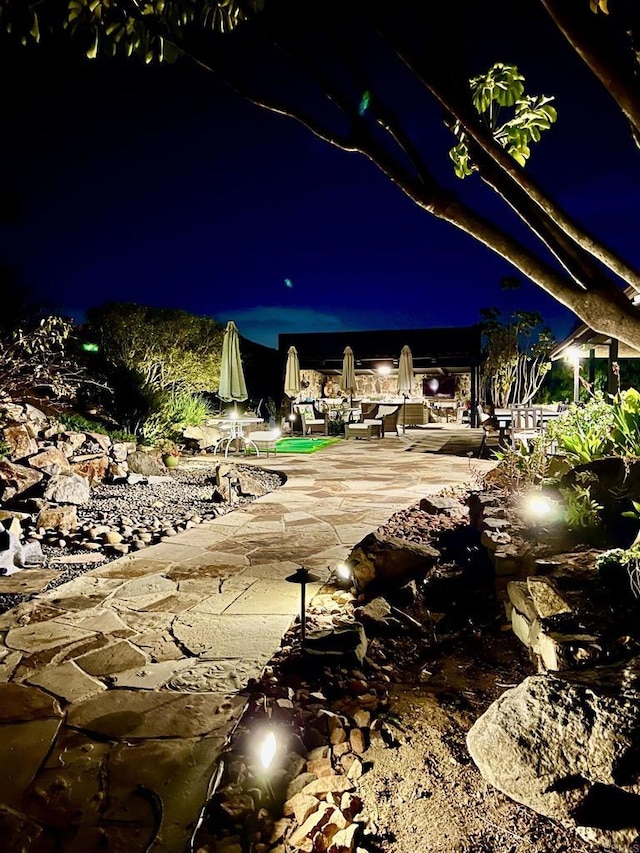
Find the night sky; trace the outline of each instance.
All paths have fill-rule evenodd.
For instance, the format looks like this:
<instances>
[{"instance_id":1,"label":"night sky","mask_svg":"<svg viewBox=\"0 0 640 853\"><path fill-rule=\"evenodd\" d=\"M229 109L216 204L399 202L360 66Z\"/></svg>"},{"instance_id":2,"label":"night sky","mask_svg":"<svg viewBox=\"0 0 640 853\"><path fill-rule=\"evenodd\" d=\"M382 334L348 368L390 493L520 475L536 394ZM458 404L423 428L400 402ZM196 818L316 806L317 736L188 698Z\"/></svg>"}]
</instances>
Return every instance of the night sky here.
<instances>
[{"instance_id":1,"label":"night sky","mask_svg":"<svg viewBox=\"0 0 640 853\"><path fill-rule=\"evenodd\" d=\"M418 209L364 159L332 149L289 120L268 114L230 94L210 75L185 62L159 69L105 60L91 63L69 49L13 49L1 42L0 68L3 83L2 186L15 194L22 210L17 224L0 226L0 260L18 266L22 280L36 293L80 321L86 308L112 299L178 307L224 321L233 318L244 336L275 347L278 332L453 326L478 322L481 307L497 304L540 310L559 337L569 331L576 318L530 283L511 295L500 291L500 280L515 271L505 262L464 235ZM532 0L522 1L516 19L468 18L470 72L477 73L498 60L517 63L527 79L527 91L555 95L559 121L534 150L528 169L558 201L634 264L638 266L637 212L640 195L640 156L617 109ZM476 177L457 182L446 155L452 139L444 128L435 135L441 179L492 215L501 209ZM422 134L422 110L402 102L415 133Z\"/></svg>"}]
</instances>

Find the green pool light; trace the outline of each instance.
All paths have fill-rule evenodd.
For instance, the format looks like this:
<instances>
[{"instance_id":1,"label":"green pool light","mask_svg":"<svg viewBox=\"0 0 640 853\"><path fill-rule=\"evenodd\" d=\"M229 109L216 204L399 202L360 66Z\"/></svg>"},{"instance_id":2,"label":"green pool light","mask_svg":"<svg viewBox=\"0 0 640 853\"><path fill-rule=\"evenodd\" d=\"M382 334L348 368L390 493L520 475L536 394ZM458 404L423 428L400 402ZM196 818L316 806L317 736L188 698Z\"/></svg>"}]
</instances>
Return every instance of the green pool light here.
<instances>
[{"instance_id":1,"label":"green pool light","mask_svg":"<svg viewBox=\"0 0 640 853\"><path fill-rule=\"evenodd\" d=\"M98 352L99 350L99 345L95 343L83 343L82 346L83 351L88 352Z\"/></svg>"}]
</instances>

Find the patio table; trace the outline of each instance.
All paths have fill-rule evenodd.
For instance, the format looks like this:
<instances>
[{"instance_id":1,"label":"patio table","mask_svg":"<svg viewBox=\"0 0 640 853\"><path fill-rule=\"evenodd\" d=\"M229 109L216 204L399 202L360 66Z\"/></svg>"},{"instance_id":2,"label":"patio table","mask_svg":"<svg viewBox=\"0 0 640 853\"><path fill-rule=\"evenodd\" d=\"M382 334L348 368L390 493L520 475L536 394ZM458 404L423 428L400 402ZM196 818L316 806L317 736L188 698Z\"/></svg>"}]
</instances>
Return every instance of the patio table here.
<instances>
[{"instance_id":1,"label":"patio table","mask_svg":"<svg viewBox=\"0 0 640 853\"><path fill-rule=\"evenodd\" d=\"M241 449L246 449L247 445L252 445L256 452L256 456L260 456L256 443L244 434L244 427L258 424L264 422L262 418L240 415L236 416L228 416L212 418L211 422L222 429L221 431L228 432L228 439L221 439L220 444L225 443L225 459L228 455L230 446L235 440L236 444L236 452L239 453Z\"/></svg>"}]
</instances>

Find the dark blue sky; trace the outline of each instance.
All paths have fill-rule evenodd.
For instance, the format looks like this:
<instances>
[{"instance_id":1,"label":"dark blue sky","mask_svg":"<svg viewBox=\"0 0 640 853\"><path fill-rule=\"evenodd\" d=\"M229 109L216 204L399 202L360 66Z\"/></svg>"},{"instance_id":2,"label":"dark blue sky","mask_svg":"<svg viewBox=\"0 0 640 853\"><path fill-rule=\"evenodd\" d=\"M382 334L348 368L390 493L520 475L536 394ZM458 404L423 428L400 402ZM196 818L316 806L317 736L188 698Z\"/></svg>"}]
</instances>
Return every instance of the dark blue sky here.
<instances>
[{"instance_id":1,"label":"dark blue sky","mask_svg":"<svg viewBox=\"0 0 640 853\"><path fill-rule=\"evenodd\" d=\"M510 300L516 307L541 310L559 336L569 330L575 318L532 284L507 297L499 290L500 279L514 272L508 264L461 233L419 210L367 161L330 148L287 119L269 115L229 94L209 75L187 64L155 69L105 62L93 63L53 50L5 51L0 59L5 99L5 126L0 143L4 182L21 199L21 222L0 228L0 259L19 265L24 281L78 318L86 308L111 299L172 306L236 322L243 336L274 346L279 332L465 325L478 321L480 308ZM474 74L498 60L517 62L527 79L527 90L557 95L558 123L535 151L529 169L558 200L636 265L640 260L637 237L637 212L640 195L640 157L616 108L544 18L533 16L538 4L525 1L517 19L496 29L491 21L474 45L469 67ZM447 162L448 132L440 128L433 137L441 179L492 215L501 209L476 178L458 183ZM433 132L422 109L401 103L417 136ZM479 21L469 20L469 33L478 33Z\"/></svg>"}]
</instances>

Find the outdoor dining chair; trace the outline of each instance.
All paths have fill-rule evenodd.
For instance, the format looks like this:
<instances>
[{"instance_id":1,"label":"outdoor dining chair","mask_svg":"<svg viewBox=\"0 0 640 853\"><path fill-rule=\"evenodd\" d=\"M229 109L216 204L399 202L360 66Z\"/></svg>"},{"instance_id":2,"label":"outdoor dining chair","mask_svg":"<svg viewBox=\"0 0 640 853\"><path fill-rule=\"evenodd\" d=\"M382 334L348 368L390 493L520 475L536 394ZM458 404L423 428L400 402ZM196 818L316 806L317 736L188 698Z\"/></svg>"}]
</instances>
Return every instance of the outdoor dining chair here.
<instances>
[{"instance_id":1,"label":"outdoor dining chair","mask_svg":"<svg viewBox=\"0 0 640 853\"><path fill-rule=\"evenodd\" d=\"M515 447L519 441L527 445L530 440L542 434L544 426L542 407L517 406L510 409L510 419L509 434L512 446Z\"/></svg>"}]
</instances>

